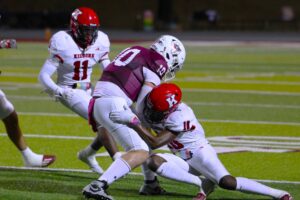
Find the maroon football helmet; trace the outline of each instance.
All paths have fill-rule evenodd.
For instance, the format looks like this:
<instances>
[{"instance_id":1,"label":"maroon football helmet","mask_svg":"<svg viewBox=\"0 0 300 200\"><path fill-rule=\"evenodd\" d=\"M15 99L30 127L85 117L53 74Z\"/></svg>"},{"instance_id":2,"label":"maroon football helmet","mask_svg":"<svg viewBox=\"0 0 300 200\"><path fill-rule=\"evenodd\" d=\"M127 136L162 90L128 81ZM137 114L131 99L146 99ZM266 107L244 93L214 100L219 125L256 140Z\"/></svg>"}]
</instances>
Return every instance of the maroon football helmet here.
<instances>
[{"instance_id":1,"label":"maroon football helmet","mask_svg":"<svg viewBox=\"0 0 300 200\"><path fill-rule=\"evenodd\" d=\"M178 104L181 102L182 94L181 89L176 85L172 83L163 83L153 88L153 89L148 95L146 99L145 105L144 112L145 119L149 122L156 123L160 122L162 120L177 108Z\"/></svg>"},{"instance_id":2,"label":"maroon football helmet","mask_svg":"<svg viewBox=\"0 0 300 200\"><path fill-rule=\"evenodd\" d=\"M90 45L95 41L97 37L98 29L100 25L99 19L97 15L94 10L91 9L86 7L81 7L76 9L72 12L72 13L70 21L71 31L74 38L76 42L80 47L85 48Z\"/></svg>"}]
</instances>

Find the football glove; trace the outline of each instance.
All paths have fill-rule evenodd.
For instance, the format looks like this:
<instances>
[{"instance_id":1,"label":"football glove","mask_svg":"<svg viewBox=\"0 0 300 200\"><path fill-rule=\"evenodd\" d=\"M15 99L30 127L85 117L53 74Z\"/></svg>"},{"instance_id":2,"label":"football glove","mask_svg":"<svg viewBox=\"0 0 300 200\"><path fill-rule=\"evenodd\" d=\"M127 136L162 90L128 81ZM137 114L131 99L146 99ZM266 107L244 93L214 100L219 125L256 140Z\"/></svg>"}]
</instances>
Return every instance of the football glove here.
<instances>
[{"instance_id":1,"label":"football glove","mask_svg":"<svg viewBox=\"0 0 300 200\"><path fill-rule=\"evenodd\" d=\"M112 121L116 123L124 124L130 126L132 126L140 124L140 121L136 115L129 109L122 111L112 111L109 116Z\"/></svg>"},{"instance_id":2,"label":"football glove","mask_svg":"<svg viewBox=\"0 0 300 200\"><path fill-rule=\"evenodd\" d=\"M8 48L6 49L13 48L17 48L17 43L15 39L3 39L5 40L1 40L0 43L0 49L3 48Z\"/></svg>"}]
</instances>

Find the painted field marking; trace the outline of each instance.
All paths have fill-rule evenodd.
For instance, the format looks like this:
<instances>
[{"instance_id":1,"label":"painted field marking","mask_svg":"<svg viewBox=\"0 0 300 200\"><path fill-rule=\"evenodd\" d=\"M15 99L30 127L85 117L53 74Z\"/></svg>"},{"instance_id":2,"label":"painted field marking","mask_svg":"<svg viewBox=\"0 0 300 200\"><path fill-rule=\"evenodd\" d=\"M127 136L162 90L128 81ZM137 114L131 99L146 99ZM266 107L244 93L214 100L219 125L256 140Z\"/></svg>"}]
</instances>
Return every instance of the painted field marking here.
<instances>
[{"instance_id":1,"label":"painted field marking","mask_svg":"<svg viewBox=\"0 0 300 200\"><path fill-rule=\"evenodd\" d=\"M37 168L25 167L7 166L0 166L0 169L5 170L22 170L33 171L37 171L62 172L69 172L88 173L96 173L90 170L75 169L59 168ZM296 184L296 185L300 184L300 181L296 181L278 180L268 180L256 179L252 179L259 182L271 183L290 184ZM141 173L134 172L130 172L129 175L143 176L143 174Z\"/></svg>"},{"instance_id":2,"label":"painted field marking","mask_svg":"<svg viewBox=\"0 0 300 200\"><path fill-rule=\"evenodd\" d=\"M272 152L276 153L291 152L300 151L300 137L285 137L263 136L217 136L213 137L209 137L207 138L214 147L218 153L224 153L243 152L247 151L248 152ZM35 134L25 134L25 138L39 138L56 139L79 140L93 140L95 137L75 136L49 135ZM97 154L97 156L109 156L107 152ZM168 146L164 146L158 149L168 151L169 151ZM0 136L7 137L7 133L0 133Z\"/></svg>"}]
</instances>

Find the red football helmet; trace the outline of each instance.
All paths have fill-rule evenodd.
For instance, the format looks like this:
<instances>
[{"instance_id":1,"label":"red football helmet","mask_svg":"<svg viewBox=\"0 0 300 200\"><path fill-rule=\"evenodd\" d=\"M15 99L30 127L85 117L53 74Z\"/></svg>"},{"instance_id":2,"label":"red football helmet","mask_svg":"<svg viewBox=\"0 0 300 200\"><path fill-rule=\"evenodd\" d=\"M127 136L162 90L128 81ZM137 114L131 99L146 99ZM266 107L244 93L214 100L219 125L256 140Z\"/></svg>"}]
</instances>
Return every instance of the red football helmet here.
<instances>
[{"instance_id":1,"label":"red football helmet","mask_svg":"<svg viewBox=\"0 0 300 200\"><path fill-rule=\"evenodd\" d=\"M176 85L172 83L163 83L153 88L153 89L148 95L146 99L145 107L144 112L145 118L148 122L157 123L164 119L164 118L176 109L178 105L181 101L182 95L181 89Z\"/></svg>"},{"instance_id":2,"label":"red football helmet","mask_svg":"<svg viewBox=\"0 0 300 200\"><path fill-rule=\"evenodd\" d=\"M76 41L82 48L86 48L87 46L92 44L96 39L97 37L98 29L100 25L99 19L97 15L94 10L91 9L86 7L82 7L75 9L72 13L70 21L71 31L73 36Z\"/></svg>"}]
</instances>

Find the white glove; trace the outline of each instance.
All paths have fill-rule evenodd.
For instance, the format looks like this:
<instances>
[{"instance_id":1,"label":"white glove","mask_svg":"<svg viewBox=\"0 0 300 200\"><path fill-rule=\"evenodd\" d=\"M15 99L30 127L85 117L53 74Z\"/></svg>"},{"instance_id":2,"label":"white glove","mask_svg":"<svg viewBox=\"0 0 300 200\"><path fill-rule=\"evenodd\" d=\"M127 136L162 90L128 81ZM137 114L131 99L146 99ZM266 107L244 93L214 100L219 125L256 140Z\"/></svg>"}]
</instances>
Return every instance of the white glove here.
<instances>
[{"instance_id":1,"label":"white glove","mask_svg":"<svg viewBox=\"0 0 300 200\"><path fill-rule=\"evenodd\" d=\"M109 116L112 121L116 123L119 123L131 126L135 125L140 124L140 120L138 118L131 110L127 109L128 110L120 111L112 111Z\"/></svg>"},{"instance_id":2,"label":"white glove","mask_svg":"<svg viewBox=\"0 0 300 200\"><path fill-rule=\"evenodd\" d=\"M15 39L3 39L5 40L1 40L0 43L0 49L3 48L17 48L17 43Z\"/></svg>"},{"instance_id":3,"label":"white glove","mask_svg":"<svg viewBox=\"0 0 300 200\"><path fill-rule=\"evenodd\" d=\"M56 99L62 99L70 103L74 95L74 90L70 88L61 88L59 87L55 90L54 95Z\"/></svg>"}]
</instances>

